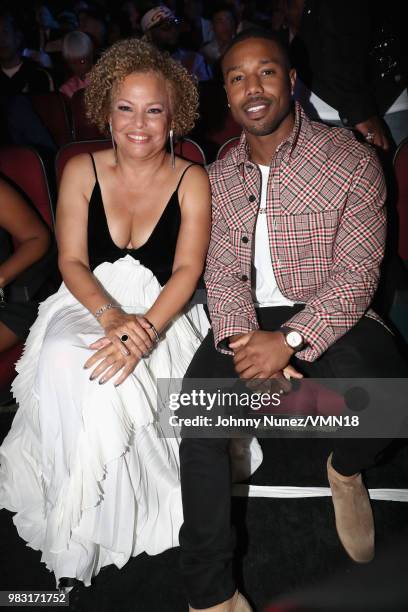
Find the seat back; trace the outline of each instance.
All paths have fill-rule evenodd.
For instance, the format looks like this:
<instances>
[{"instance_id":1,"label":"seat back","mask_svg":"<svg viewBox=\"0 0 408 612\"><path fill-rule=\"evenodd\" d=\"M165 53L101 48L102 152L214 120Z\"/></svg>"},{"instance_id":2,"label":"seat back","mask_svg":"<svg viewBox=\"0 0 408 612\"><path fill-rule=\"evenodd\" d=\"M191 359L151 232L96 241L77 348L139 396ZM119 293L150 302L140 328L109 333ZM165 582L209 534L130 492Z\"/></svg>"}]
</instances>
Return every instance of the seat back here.
<instances>
[{"instance_id":1,"label":"seat back","mask_svg":"<svg viewBox=\"0 0 408 612\"><path fill-rule=\"evenodd\" d=\"M234 138L238 137L239 138L242 132L242 128L234 119L230 111L228 111L226 115L225 120L223 126L216 129L213 129L208 132L208 139L220 146L228 140Z\"/></svg>"},{"instance_id":2,"label":"seat back","mask_svg":"<svg viewBox=\"0 0 408 612\"><path fill-rule=\"evenodd\" d=\"M66 103L62 94L58 92L51 92L42 94L30 94L29 98L35 111L49 132L58 148L71 141L71 130L68 118Z\"/></svg>"},{"instance_id":3,"label":"seat back","mask_svg":"<svg viewBox=\"0 0 408 612\"><path fill-rule=\"evenodd\" d=\"M188 138L184 138L175 144L175 154L185 159L202 165L206 165L206 158L204 152L198 143Z\"/></svg>"},{"instance_id":4,"label":"seat back","mask_svg":"<svg viewBox=\"0 0 408 612\"><path fill-rule=\"evenodd\" d=\"M48 226L52 229L54 228L54 215L48 182L44 166L42 160L36 151L30 147L16 146L9 146L0 148L0 171L21 189L35 207Z\"/></svg>"},{"instance_id":5,"label":"seat back","mask_svg":"<svg viewBox=\"0 0 408 612\"><path fill-rule=\"evenodd\" d=\"M100 150L107 149L112 147L112 143L110 139L106 139L102 140L88 140L76 142L72 142L66 145L59 150L56 157L56 172L57 186L59 187L65 165L71 158L77 155L85 153L93 153Z\"/></svg>"},{"instance_id":6,"label":"seat back","mask_svg":"<svg viewBox=\"0 0 408 612\"><path fill-rule=\"evenodd\" d=\"M218 160L222 160L232 148L238 145L240 138L236 136L229 139L222 145L218 151L216 159Z\"/></svg>"},{"instance_id":7,"label":"seat back","mask_svg":"<svg viewBox=\"0 0 408 612\"><path fill-rule=\"evenodd\" d=\"M56 170L57 184L59 187L65 165L72 157L84 153L92 153L101 150L107 149L112 147L112 143L110 139L102 140L87 140L69 143L60 149L56 158ZM206 161L204 153L199 145L190 139L184 139L176 143L175 148L176 154L186 159L200 164L205 165Z\"/></svg>"},{"instance_id":8,"label":"seat back","mask_svg":"<svg viewBox=\"0 0 408 612\"><path fill-rule=\"evenodd\" d=\"M80 89L74 93L70 101L70 105L72 121L72 136L74 141L106 139L106 136L99 131L97 127L91 124L86 116L85 109L85 103L84 99L85 89Z\"/></svg>"},{"instance_id":9,"label":"seat back","mask_svg":"<svg viewBox=\"0 0 408 612\"><path fill-rule=\"evenodd\" d=\"M408 137L402 141L397 150L394 157L394 168L397 184L397 207L399 219L399 241L398 251L401 258L408 261Z\"/></svg>"}]
</instances>

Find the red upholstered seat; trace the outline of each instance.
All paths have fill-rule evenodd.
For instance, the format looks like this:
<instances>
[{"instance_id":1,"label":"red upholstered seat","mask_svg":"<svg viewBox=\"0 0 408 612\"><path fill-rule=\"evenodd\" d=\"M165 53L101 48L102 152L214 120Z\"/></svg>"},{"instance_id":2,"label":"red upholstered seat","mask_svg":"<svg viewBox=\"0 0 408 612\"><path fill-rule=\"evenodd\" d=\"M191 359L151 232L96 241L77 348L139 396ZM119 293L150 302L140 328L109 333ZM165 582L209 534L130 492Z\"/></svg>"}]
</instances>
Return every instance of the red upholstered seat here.
<instances>
[{"instance_id":1,"label":"red upholstered seat","mask_svg":"<svg viewBox=\"0 0 408 612\"><path fill-rule=\"evenodd\" d=\"M44 166L41 159L34 149L28 147L10 146L0 148L0 172L7 177L23 191L48 225L52 230L54 223L54 218L50 194ZM5 351L0 354L0 390L3 394L9 387L16 374L14 367L22 352L23 344L20 343Z\"/></svg>"},{"instance_id":2,"label":"red upholstered seat","mask_svg":"<svg viewBox=\"0 0 408 612\"><path fill-rule=\"evenodd\" d=\"M54 217L51 198L46 173L42 160L36 151L32 147L14 146L0 147L0 172L5 175L22 190L41 215L51 229L53 229L54 223Z\"/></svg>"},{"instance_id":3,"label":"red upholstered seat","mask_svg":"<svg viewBox=\"0 0 408 612\"><path fill-rule=\"evenodd\" d=\"M399 219L399 240L398 251L401 258L408 261L408 137L399 144L399 146L394 157L394 167L397 184L397 207Z\"/></svg>"},{"instance_id":4,"label":"red upholstered seat","mask_svg":"<svg viewBox=\"0 0 408 612\"><path fill-rule=\"evenodd\" d=\"M72 142L66 145L59 150L56 157L56 172L57 186L59 187L65 165L71 158L77 155L85 153L93 153L100 150L107 149L112 147L112 143L110 139L106 139L102 140L87 140L76 142Z\"/></svg>"},{"instance_id":5,"label":"red upholstered seat","mask_svg":"<svg viewBox=\"0 0 408 612\"><path fill-rule=\"evenodd\" d=\"M194 141L188 138L186 138L177 142L175 146L175 153L179 156L190 161L195 162L202 165L206 165L206 160L204 152L200 146Z\"/></svg>"},{"instance_id":6,"label":"red upholstered seat","mask_svg":"<svg viewBox=\"0 0 408 612\"><path fill-rule=\"evenodd\" d=\"M86 116L84 97L85 90L82 89L75 92L70 101L70 105L72 120L72 128L73 140L77 141L105 139L106 135L102 134L95 126L90 123Z\"/></svg>"},{"instance_id":7,"label":"red upholstered seat","mask_svg":"<svg viewBox=\"0 0 408 612\"><path fill-rule=\"evenodd\" d=\"M216 160L220 160L222 159L226 156L230 149L231 149L237 145L239 141L239 136L236 136L229 139L222 145L218 151Z\"/></svg>"},{"instance_id":8,"label":"red upholstered seat","mask_svg":"<svg viewBox=\"0 0 408 612\"><path fill-rule=\"evenodd\" d=\"M71 130L69 122L65 100L63 94L56 92L40 94L30 94L29 98L35 111L48 130L55 143L58 147L62 146L71 140Z\"/></svg>"},{"instance_id":9,"label":"red upholstered seat","mask_svg":"<svg viewBox=\"0 0 408 612\"><path fill-rule=\"evenodd\" d=\"M84 153L92 153L100 150L107 149L112 147L112 143L109 138L104 140L86 140L78 142L71 142L60 149L56 158L56 169L57 185L59 186L65 165L71 157ZM199 145L190 139L183 139L176 144L175 149L176 154L186 159L205 165L206 161L204 153Z\"/></svg>"},{"instance_id":10,"label":"red upholstered seat","mask_svg":"<svg viewBox=\"0 0 408 612\"><path fill-rule=\"evenodd\" d=\"M230 111L228 111L226 115L224 123L222 127L217 129L210 129L208 132L208 139L213 142L220 146L221 145L231 138L240 137L242 131L242 127L234 120Z\"/></svg>"}]
</instances>

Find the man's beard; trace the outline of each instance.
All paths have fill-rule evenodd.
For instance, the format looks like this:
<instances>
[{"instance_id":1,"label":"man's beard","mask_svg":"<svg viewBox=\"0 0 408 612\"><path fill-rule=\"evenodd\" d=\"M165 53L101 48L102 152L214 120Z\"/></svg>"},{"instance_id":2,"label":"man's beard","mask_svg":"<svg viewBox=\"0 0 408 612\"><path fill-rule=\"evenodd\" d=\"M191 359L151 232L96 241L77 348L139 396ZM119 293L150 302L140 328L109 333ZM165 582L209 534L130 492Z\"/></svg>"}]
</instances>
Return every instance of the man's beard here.
<instances>
[{"instance_id":1,"label":"man's beard","mask_svg":"<svg viewBox=\"0 0 408 612\"><path fill-rule=\"evenodd\" d=\"M292 108L292 105L290 105L286 112L282 113L276 117L270 120L265 122L261 121L257 123L249 125L244 126L245 131L252 135L257 136L266 136L271 134L277 130L281 124L291 112Z\"/></svg>"}]
</instances>

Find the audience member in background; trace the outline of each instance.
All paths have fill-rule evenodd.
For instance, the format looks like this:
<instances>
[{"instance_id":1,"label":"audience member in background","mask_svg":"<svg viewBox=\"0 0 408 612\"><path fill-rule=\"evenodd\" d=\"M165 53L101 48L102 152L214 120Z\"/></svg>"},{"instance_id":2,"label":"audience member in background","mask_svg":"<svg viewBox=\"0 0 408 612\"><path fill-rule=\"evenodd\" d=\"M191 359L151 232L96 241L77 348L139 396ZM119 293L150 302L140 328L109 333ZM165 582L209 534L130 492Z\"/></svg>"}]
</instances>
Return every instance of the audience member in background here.
<instances>
[{"instance_id":1,"label":"audience member in background","mask_svg":"<svg viewBox=\"0 0 408 612\"><path fill-rule=\"evenodd\" d=\"M53 16L49 7L44 2L37 2L35 13L35 18L38 30L39 39L38 44L38 48L47 51L47 45L49 41L59 38L59 25Z\"/></svg>"},{"instance_id":2,"label":"audience member in background","mask_svg":"<svg viewBox=\"0 0 408 612\"><path fill-rule=\"evenodd\" d=\"M79 24L79 30L87 34L93 41L95 55L97 58L104 49L106 45L107 27L102 10L95 6L90 6L87 8L81 8L78 14Z\"/></svg>"},{"instance_id":3,"label":"audience member in background","mask_svg":"<svg viewBox=\"0 0 408 612\"><path fill-rule=\"evenodd\" d=\"M10 12L2 12L0 18L0 95L14 95L22 93L42 93L54 90L54 84L50 74L43 68L31 59L22 57L22 44L23 38L22 33Z\"/></svg>"},{"instance_id":4,"label":"audience member in background","mask_svg":"<svg viewBox=\"0 0 408 612\"><path fill-rule=\"evenodd\" d=\"M12 282L33 264L45 255L50 243L49 231L45 225L17 191L12 188L4 179L0 178L0 353L10 348L25 338L37 315L38 304L33 301L22 301L16 302L12 292L10 292Z\"/></svg>"},{"instance_id":5,"label":"audience member in background","mask_svg":"<svg viewBox=\"0 0 408 612\"><path fill-rule=\"evenodd\" d=\"M136 2L133 0L128 0L117 9L111 16L108 28L108 41L109 45L113 44L121 39L135 37L140 38L142 34L141 25L140 26L141 13Z\"/></svg>"},{"instance_id":6,"label":"audience member in background","mask_svg":"<svg viewBox=\"0 0 408 612\"><path fill-rule=\"evenodd\" d=\"M217 62L222 55L236 33L236 21L233 9L228 4L224 3L225 4L220 4L213 10L211 21L214 34L214 39L202 47L201 52L207 60L209 64L213 64Z\"/></svg>"},{"instance_id":7,"label":"audience member in background","mask_svg":"<svg viewBox=\"0 0 408 612\"><path fill-rule=\"evenodd\" d=\"M231 7L235 15L237 25L236 30L237 34L241 32L246 29L256 26L256 13L257 3L253 1L237 0L225 0L227 4Z\"/></svg>"},{"instance_id":8,"label":"audience member in background","mask_svg":"<svg viewBox=\"0 0 408 612\"><path fill-rule=\"evenodd\" d=\"M88 35L79 31L74 31L66 35L63 42L62 53L64 60L72 76L60 87L60 92L69 98L71 98L75 92L86 87L88 83L87 74L91 69L93 64L93 58L94 54L92 41Z\"/></svg>"},{"instance_id":9,"label":"audience member in background","mask_svg":"<svg viewBox=\"0 0 408 612\"><path fill-rule=\"evenodd\" d=\"M386 150L390 145L389 129L396 145L408 134L407 53L405 22L402 3L391 0L384 5L362 0L353 4L352 15L339 0L291 0L289 7L290 24L292 35L292 59L298 74L298 97L310 115L326 121L341 123L348 127L354 127L368 142Z\"/></svg>"},{"instance_id":10,"label":"audience member in background","mask_svg":"<svg viewBox=\"0 0 408 612\"><path fill-rule=\"evenodd\" d=\"M166 51L170 53L173 59L177 60L185 67L187 71L199 81L206 81L210 79L212 75L203 56L198 53L178 47L179 39L179 33L178 22L173 12L168 8L164 6L157 6L146 12L142 19L141 24L145 39L153 44L162 51Z\"/></svg>"},{"instance_id":11,"label":"audience member in background","mask_svg":"<svg viewBox=\"0 0 408 612\"><path fill-rule=\"evenodd\" d=\"M203 46L215 38L212 28L211 21L203 17L203 0L184 0L184 7L183 20L180 26L180 42L183 47L197 51Z\"/></svg>"}]
</instances>

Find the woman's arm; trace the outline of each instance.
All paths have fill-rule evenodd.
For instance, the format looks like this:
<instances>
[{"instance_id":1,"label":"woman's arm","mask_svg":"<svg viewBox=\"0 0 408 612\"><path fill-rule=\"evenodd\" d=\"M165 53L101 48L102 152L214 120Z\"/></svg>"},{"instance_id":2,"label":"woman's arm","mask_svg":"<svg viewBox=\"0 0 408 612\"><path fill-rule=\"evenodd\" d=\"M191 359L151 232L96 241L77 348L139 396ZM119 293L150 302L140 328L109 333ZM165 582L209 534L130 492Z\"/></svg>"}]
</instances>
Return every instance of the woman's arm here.
<instances>
[{"instance_id":1,"label":"woman's arm","mask_svg":"<svg viewBox=\"0 0 408 612\"><path fill-rule=\"evenodd\" d=\"M179 194L181 213L181 223L174 262L172 275L155 302L146 314L146 318L160 331L181 311L193 294L204 267L209 242L211 222L211 195L208 177L204 169L199 166L194 166L188 170L179 188Z\"/></svg>"},{"instance_id":2,"label":"woman's arm","mask_svg":"<svg viewBox=\"0 0 408 612\"><path fill-rule=\"evenodd\" d=\"M0 265L0 288L3 288L39 259L46 253L50 243L50 236L47 228L18 192L11 187L6 181L0 179L0 226L7 231L18 245L12 255Z\"/></svg>"},{"instance_id":3,"label":"woman's arm","mask_svg":"<svg viewBox=\"0 0 408 612\"><path fill-rule=\"evenodd\" d=\"M86 307L91 313L95 313L102 305L110 301L104 290L90 270L89 263L87 240L87 232L89 199L93 186L91 161L88 155L80 155L69 160L65 167L59 192L56 217L56 231L58 247L58 262L60 271L65 284L74 297Z\"/></svg>"},{"instance_id":4,"label":"woman's arm","mask_svg":"<svg viewBox=\"0 0 408 612\"><path fill-rule=\"evenodd\" d=\"M71 159L65 167L60 189L57 208L57 224L56 229L59 254L59 267L65 284L69 290L78 301L93 314L102 306L110 302L110 298L89 268L87 237L89 198L94 184L93 171L89 155L80 155ZM128 315L119 309L105 311L98 320L104 330L105 335L113 342L122 355L129 355L129 351L139 359L143 353L151 347L151 340L133 315ZM120 341L116 330L120 327L131 337L126 348Z\"/></svg>"}]
</instances>

